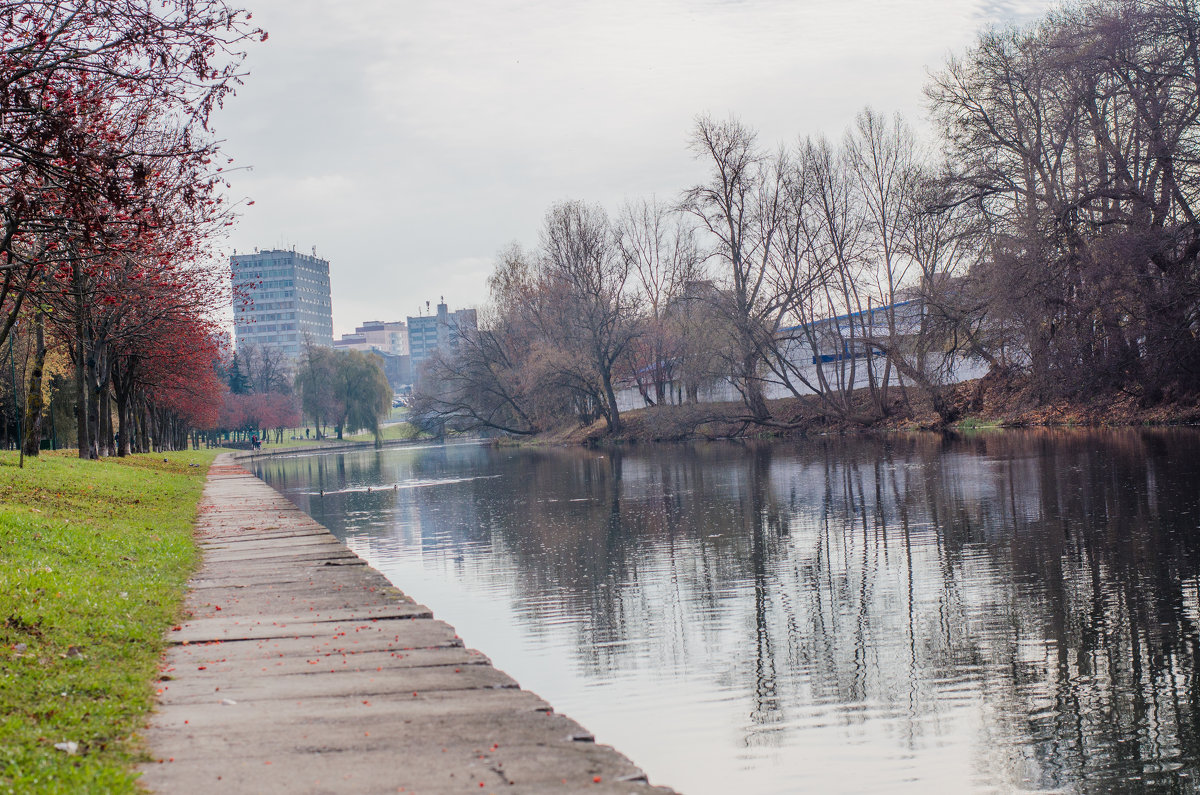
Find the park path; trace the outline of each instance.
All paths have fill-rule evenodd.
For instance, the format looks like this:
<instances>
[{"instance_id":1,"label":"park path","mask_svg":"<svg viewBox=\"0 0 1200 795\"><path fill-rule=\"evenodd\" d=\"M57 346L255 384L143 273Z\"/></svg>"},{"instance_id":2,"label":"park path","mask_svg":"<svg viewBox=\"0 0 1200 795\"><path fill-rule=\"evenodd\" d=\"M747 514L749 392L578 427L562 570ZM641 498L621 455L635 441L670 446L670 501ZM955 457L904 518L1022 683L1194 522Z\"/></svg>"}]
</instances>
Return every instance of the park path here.
<instances>
[{"instance_id":1,"label":"park path","mask_svg":"<svg viewBox=\"0 0 1200 795\"><path fill-rule=\"evenodd\" d=\"M492 666L483 653L465 648L452 627L406 596L281 495L223 454L210 468L195 532L204 554L202 567L192 580L186 606L192 618L172 630L162 672L157 707L145 736L153 761L142 766L141 785L160 793L575 792L670 793L647 784L640 770L615 750L595 743L584 729Z\"/></svg>"}]
</instances>

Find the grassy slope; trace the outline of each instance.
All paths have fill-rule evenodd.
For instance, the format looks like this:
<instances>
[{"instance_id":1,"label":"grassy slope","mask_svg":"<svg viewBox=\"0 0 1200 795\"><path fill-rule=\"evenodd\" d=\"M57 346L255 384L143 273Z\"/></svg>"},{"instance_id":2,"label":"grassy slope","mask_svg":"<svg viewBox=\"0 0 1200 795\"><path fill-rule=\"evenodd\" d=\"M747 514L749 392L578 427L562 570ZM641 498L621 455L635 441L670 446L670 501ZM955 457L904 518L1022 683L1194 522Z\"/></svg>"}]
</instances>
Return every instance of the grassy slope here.
<instances>
[{"instance_id":1,"label":"grassy slope","mask_svg":"<svg viewBox=\"0 0 1200 795\"><path fill-rule=\"evenodd\" d=\"M326 427L327 438L318 440L315 436L315 429L308 425L312 435L308 438L304 438L304 428L287 430L282 442L275 443L273 434L268 434L262 445L262 449L276 449L302 447L330 446L350 442L373 441L373 434L369 431L360 431L353 433L344 433L344 440L338 440L332 428ZM416 439L419 433L415 427L406 421L393 420L385 421L381 429L383 441L409 440ZM393 414L398 410L393 409ZM294 434L298 438L292 438Z\"/></svg>"},{"instance_id":2,"label":"grassy slope","mask_svg":"<svg viewBox=\"0 0 1200 795\"><path fill-rule=\"evenodd\" d=\"M361 443L374 441L371 431L360 431L352 434L347 432L342 440L337 439L332 429L327 428L328 437L319 440L314 437L305 439L302 435L296 439L292 439L290 430L285 436L283 441L277 444L273 440L273 436L261 445L264 450L306 447L315 448L323 446L336 446L348 443ZM397 421L383 425L381 432L384 441L414 440L419 436L417 429L407 422ZM303 434L302 428L299 434Z\"/></svg>"},{"instance_id":3,"label":"grassy slope","mask_svg":"<svg viewBox=\"0 0 1200 795\"><path fill-rule=\"evenodd\" d=\"M383 441L410 440L416 439L419 434L416 427L407 422L393 422L382 426L381 433ZM374 435L369 431L361 431L354 434L347 434L345 439L355 441L372 440Z\"/></svg>"},{"instance_id":4,"label":"grassy slope","mask_svg":"<svg viewBox=\"0 0 1200 795\"><path fill-rule=\"evenodd\" d=\"M881 419L865 387L854 394L855 417L841 418L828 412L814 395L768 401L774 423L761 425L743 421L748 412L741 403L708 403L639 408L622 412L623 431L611 436L603 419L584 427L572 422L549 430L523 443L568 444L611 442L677 441L735 438L786 437L813 433L945 429L925 395L911 386L906 391L912 405L904 404L899 386L891 390L891 414ZM959 383L949 388L946 400L958 410L958 418L949 428L968 431L993 428L1043 426L1123 426L1200 424L1200 401L1194 396L1182 396L1157 404L1142 406L1137 397L1124 393L1098 392L1072 397L1042 397L1032 380L1022 375L993 374L983 379Z\"/></svg>"},{"instance_id":5,"label":"grassy slope","mask_svg":"<svg viewBox=\"0 0 1200 795\"><path fill-rule=\"evenodd\" d=\"M16 467L16 454L0 454L0 792L135 792L131 765L142 759L135 737L153 704L155 679L166 630L178 617L185 581L199 560L191 531L205 474L216 450L89 461L53 454L27 460L24 471ZM71 741L80 746L74 756L55 749L54 744Z\"/></svg>"}]
</instances>

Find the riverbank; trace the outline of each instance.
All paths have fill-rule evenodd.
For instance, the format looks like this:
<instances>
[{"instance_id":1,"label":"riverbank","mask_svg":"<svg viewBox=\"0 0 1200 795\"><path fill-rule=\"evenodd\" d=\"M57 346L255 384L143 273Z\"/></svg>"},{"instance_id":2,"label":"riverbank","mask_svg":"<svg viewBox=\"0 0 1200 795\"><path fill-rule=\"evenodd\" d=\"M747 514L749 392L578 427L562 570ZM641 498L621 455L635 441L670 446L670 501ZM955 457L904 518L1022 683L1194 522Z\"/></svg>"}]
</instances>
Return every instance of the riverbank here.
<instances>
[{"instance_id":1,"label":"riverbank","mask_svg":"<svg viewBox=\"0 0 1200 795\"><path fill-rule=\"evenodd\" d=\"M374 444L374 434L370 431L359 431L346 434L341 438L327 436L319 437L311 434L306 436L300 434L316 430L311 425L290 430L291 438L281 441L273 441L274 433L269 431L264 434L261 446L262 451L299 448L320 449L347 444ZM381 439L384 444L417 441L421 438L421 432L406 420L393 419L382 422L380 428ZM234 449L249 449L249 443L239 443Z\"/></svg>"},{"instance_id":2,"label":"riverbank","mask_svg":"<svg viewBox=\"0 0 1200 795\"><path fill-rule=\"evenodd\" d=\"M484 655L465 648L454 629L405 596L293 504L227 457L213 465L195 531L205 555L188 597L189 619L174 628L159 687L159 705L146 738L155 760L144 767L143 786L162 792L250 791L255 792L340 791L670 792L647 784L640 770L613 749L596 744L583 728L491 666Z\"/></svg>"},{"instance_id":3,"label":"riverbank","mask_svg":"<svg viewBox=\"0 0 1200 795\"><path fill-rule=\"evenodd\" d=\"M816 433L837 433L867 431L966 430L987 427L1010 428L1040 426L1095 427L1200 424L1200 402L1193 400L1171 400L1143 407L1136 396L1125 394L1095 394L1083 399L1043 399L1027 378L991 376L950 386L945 397L955 420L947 425L932 409L927 398L910 388L906 399L903 391L893 387L887 416L880 416L865 388L855 393L850 412L843 416L830 411L814 396L767 401L772 418L766 423L751 422L742 403L704 403L641 408L622 413L623 430L611 435L602 419L584 427L576 425L550 430L533 438L534 443L561 444L632 443L662 441L693 441L746 438L787 438Z\"/></svg>"},{"instance_id":4,"label":"riverbank","mask_svg":"<svg viewBox=\"0 0 1200 795\"><path fill-rule=\"evenodd\" d=\"M164 633L178 617L185 583L198 558L191 532L206 472L217 451L195 451L83 461L66 452L44 453L19 469L15 452L0 455L0 791L24 792L136 792L134 765L144 756L136 737L153 705L158 659L165 645Z\"/></svg>"},{"instance_id":5,"label":"riverbank","mask_svg":"<svg viewBox=\"0 0 1200 795\"><path fill-rule=\"evenodd\" d=\"M286 443L270 446L264 445L262 449L255 451L242 451L237 454L239 459L260 458L300 454L320 454L357 451L367 449L377 449L372 438L368 437L360 440L353 439L308 441L298 440L291 444ZM401 447L433 443L440 441L432 438L400 438L386 440L382 443L381 448Z\"/></svg>"}]
</instances>

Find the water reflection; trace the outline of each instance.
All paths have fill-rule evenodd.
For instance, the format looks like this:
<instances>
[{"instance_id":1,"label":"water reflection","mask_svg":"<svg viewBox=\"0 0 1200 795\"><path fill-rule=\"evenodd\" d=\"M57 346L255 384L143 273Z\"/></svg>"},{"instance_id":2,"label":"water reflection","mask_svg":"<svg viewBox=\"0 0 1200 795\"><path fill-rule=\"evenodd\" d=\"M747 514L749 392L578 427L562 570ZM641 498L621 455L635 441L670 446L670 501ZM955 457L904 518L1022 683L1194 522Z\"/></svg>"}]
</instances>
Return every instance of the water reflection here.
<instances>
[{"instance_id":1,"label":"water reflection","mask_svg":"<svg viewBox=\"0 0 1200 795\"><path fill-rule=\"evenodd\" d=\"M654 779L689 792L936 790L1193 791L1199 758L1196 663L1200 606L1200 434L1187 430L1105 432L1024 432L955 437L832 438L782 444L674 446L607 451L437 447L264 462L259 473L444 617L506 669L634 758ZM477 613L489 616L477 629L463 627ZM497 651L522 638L506 660Z\"/></svg>"}]
</instances>

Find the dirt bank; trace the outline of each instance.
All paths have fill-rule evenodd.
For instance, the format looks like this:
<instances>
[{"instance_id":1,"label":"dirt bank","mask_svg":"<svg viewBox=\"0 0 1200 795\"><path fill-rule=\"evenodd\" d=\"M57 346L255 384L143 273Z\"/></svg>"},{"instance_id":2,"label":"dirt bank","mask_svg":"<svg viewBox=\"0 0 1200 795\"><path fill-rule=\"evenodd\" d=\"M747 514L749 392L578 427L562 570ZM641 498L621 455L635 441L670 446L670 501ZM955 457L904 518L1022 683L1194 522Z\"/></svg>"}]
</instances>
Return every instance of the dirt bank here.
<instances>
[{"instance_id":1,"label":"dirt bank","mask_svg":"<svg viewBox=\"0 0 1200 795\"><path fill-rule=\"evenodd\" d=\"M1200 398L1175 399L1149 406L1142 405L1138 397L1124 393L1099 393L1083 397L1047 399L1026 376L992 376L955 385L947 397L956 421L947 425L931 408L928 400L914 390L893 389L887 415L881 417L864 389L857 394L851 411L844 415L832 412L816 396L769 401L771 420L765 423L754 423L741 403L730 403L651 407L624 412L622 431L609 435L603 420L587 425L560 428L537 436L537 442L551 444L585 444L605 442L644 442L776 437L785 438L815 433L832 433L871 430L909 430L953 427L1106 426L1200 424Z\"/></svg>"}]
</instances>

